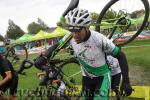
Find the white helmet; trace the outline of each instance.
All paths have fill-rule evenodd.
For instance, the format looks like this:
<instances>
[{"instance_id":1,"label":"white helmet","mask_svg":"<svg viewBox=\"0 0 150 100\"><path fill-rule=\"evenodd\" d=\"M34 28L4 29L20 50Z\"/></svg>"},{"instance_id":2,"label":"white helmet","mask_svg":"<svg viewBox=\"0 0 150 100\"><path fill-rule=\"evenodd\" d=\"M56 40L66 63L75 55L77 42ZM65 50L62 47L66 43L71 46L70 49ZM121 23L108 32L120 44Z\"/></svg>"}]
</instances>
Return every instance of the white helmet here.
<instances>
[{"instance_id":1,"label":"white helmet","mask_svg":"<svg viewBox=\"0 0 150 100\"><path fill-rule=\"evenodd\" d=\"M89 12L88 14L88 10L78 9L80 8L76 8L72 10L66 15L66 23L71 26L78 26L85 27L90 26L91 22L91 18Z\"/></svg>"}]
</instances>

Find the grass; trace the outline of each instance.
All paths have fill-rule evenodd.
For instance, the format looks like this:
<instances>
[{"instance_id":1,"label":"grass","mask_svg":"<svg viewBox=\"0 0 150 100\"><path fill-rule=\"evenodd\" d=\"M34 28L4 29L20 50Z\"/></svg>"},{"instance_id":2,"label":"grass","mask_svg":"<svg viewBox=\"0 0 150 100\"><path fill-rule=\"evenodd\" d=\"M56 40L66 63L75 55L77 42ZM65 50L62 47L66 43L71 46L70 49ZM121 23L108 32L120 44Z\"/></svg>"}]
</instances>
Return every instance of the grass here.
<instances>
[{"instance_id":1,"label":"grass","mask_svg":"<svg viewBox=\"0 0 150 100\"><path fill-rule=\"evenodd\" d=\"M149 56L150 58L150 40L144 40L142 41L136 41L128 45L129 46L138 46L140 47L129 48L125 48L123 49L125 52L127 56L128 60L130 64L144 67L144 69L146 69L150 70L149 65L150 65L150 61ZM149 46L141 46L143 45L149 45Z\"/></svg>"},{"instance_id":2,"label":"grass","mask_svg":"<svg viewBox=\"0 0 150 100\"><path fill-rule=\"evenodd\" d=\"M132 85L150 85L150 76L149 71L150 73L150 66L149 68L150 62L150 46L146 46L148 47L141 47L127 48L123 48L123 50L125 53L127 57L129 63L130 73L130 78ZM25 89L34 89L38 86L39 82L40 81L36 75L37 72L41 72L34 67L30 68L32 69L24 70L26 71L26 75L25 76L21 75L19 75L19 81L18 90ZM141 41L135 41L131 43L128 45L126 46L137 46L148 45L150 44L150 40L143 40ZM66 70L66 73L70 76L75 70L79 70L80 70L79 66L77 69L75 69L77 68L73 66L75 65L67 65L64 70ZM64 52L60 52L58 56L55 57L63 59L68 57L68 54L64 54ZM78 79L77 80L77 84L81 84L81 74L80 74L74 78ZM37 55L33 54L35 55L30 55L29 58L32 59L36 57ZM18 65L15 66L15 68L17 68L16 66L20 66Z\"/></svg>"},{"instance_id":3,"label":"grass","mask_svg":"<svg viewBox=\"0 0 150 100\"><path fill-rule=\"evenodd\" d=\"M143 40L139 41L135 41L131 43L128 45L126 46L137 46L139 47L128 48L124 48L123 50L125 53L126 54L129 65L130 71L131 83L132 81L133 85L148 85L149 87L150 83L150 73L149 75L150 71L150 46L142 46L145 45L150 45L150 40Z\"/></svg>"}]
</instances>

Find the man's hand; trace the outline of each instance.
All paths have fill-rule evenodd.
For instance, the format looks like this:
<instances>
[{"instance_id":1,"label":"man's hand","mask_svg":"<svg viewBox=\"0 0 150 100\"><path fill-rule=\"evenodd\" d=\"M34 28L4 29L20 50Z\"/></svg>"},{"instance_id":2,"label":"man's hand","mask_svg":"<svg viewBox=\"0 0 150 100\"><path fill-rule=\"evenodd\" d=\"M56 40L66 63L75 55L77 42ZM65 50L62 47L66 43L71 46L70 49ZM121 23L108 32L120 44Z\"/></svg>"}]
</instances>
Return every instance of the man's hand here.
<instances>
[{"instance_id":1,"label":"man's hand","mask_svg":"<svg viewBox=\"0 0 150 100\"><path fill-rule=\"evenodd\" d=\"M121 88L121 95L127 96L131 95L133 90L129 82L123 82Z\"/></svg>"},{"instance_id":2,"label":"man's hand","mask_svg":"<svg viewBox=\"0 0 150 100\"><path fill-rule=\"evenodd\" d=\"M47 58L46 57L41 55L42 56L40 56L37 58L36 58L34 63L35 67L41 70L43 70L42 66L46 64L47 62Z\"/></svg>"}]
</instances>

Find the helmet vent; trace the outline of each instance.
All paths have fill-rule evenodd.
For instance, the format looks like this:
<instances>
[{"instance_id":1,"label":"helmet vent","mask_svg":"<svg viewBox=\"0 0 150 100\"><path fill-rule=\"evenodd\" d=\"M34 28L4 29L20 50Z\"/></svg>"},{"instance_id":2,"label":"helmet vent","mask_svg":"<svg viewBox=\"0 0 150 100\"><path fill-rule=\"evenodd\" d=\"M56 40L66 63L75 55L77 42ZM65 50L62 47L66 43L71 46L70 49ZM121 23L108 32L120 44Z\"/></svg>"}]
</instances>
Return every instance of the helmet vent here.
<instances>
[{"instance_id":1,"label":"helmet vent","mask_svg":"<svg viewBox=\"0 0 150 100\"><path fill-rule=\"evenodd\" d=\"M89 24L91 22L89 21L88 21L84 24Z\"/></svg>"},{"instance_id":2,"label":"helmet vent","mask_svg":"<svg viewBox=\"0 0 150 100\"><path fill-rule=\"evenodd\" d=\"M82 21L83 22L82 18L81 21L80 19L78 23L79 25Z\"/></svg>"},{"instance_id":3,"label":"helmet vent","mask_svg":"<svg viewBox=\"0 0 150 100\"><path fill-rule=\"evenodd\" d=\"M88 14L83 17L86 18L90 15Z\"/></svg>"}]
</instances>

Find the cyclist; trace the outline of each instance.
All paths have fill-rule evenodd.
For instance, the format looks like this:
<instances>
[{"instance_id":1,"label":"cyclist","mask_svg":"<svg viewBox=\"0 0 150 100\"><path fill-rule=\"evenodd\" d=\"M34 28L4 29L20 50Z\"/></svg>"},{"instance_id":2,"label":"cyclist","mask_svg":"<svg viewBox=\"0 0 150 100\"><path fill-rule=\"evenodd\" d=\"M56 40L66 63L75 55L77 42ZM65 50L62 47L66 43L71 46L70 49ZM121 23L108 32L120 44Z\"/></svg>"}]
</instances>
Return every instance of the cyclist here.
<instances>
[{"instance_id":1,"label":"cyclist","mask_svg":"<svg viewBox=\"0 0 150 100\"><path fill-rule=\"evenodd\" d=\"M16 95L18 82L18 77L13 68L12 64L6 59L5 60L1 54L0 55L0 74L2 77L3 78L0 82L0 100L7 100L6 95L5 97L4 93L9 87L10 91L9 91L10 93L10 100L14 100L16 99Z\"/></svg>"},{"instance_id":2,"label":"cyclist","mask_svg":"<svg viewBox=\"0 0 150 100\"><path fill-rule=\"evenodd\" d=\"M87 10L84 10L76 8L75 9L70 11L66 16L66 23L68 24L68 28L71 33L72 31L73 39L71 40L71 44L73 48L75 54L76 54L81 66L81 70L83 75L83 79L82 86L83 84L83 89L86 99L88 99L92 100L93 98L97 98L101 100L101 98L103 98L107 99L108 97L108 92L110 84L110 74L106 60L105 53L110 54L116 58L118 59L119 63L122 73L123 79L122 86L124 91L127 96L131 94L132 93L132 89L129 81L128 68L128 64L126 58L126 57L123 52L108 39L100 33L90 30L89 31L89 27L91 23L91 19ZM59 43L53 46L49 48L47 52L42 56L38 57L39 58L35 60L35 67L41 70L41 66L46 64L48 58L53 57L54 53L52 52L54 51L60 50L56 48L60 45L64 44L60 42ZM43 84L45 84L48 79L48 75L47 74L42 83Z\"/></svg>"},{"instance_id":3,"label":"cyclist","mask_svg":"<svg viewBox=\"0 0 150 100\"><path fill-rule=\"evenodd\" d=\"M117 58L121 67L121 69L123 76L123 87L126 94L126 95L130 95L132 91L132 89L130 85L128 73L128 66L126 58L123 52L121 52L119 48L116 46L108 39L100 33L97 33L99 32L89 30L89 27L91 23L91 19L90 15L87 10L79 9L80 8L76 8L72 10L66 15L66 22L68 26L68 30L73 33L73 37L71 41L72 42L70 42L77 57L81 66L82 76L83 74L82 84L83 90L83 94L86 100L108 100L108 93L110 85L110 72L107 65L106 60L105 53L110 54L114 57Z\"/></svg>"}]
</instances>

